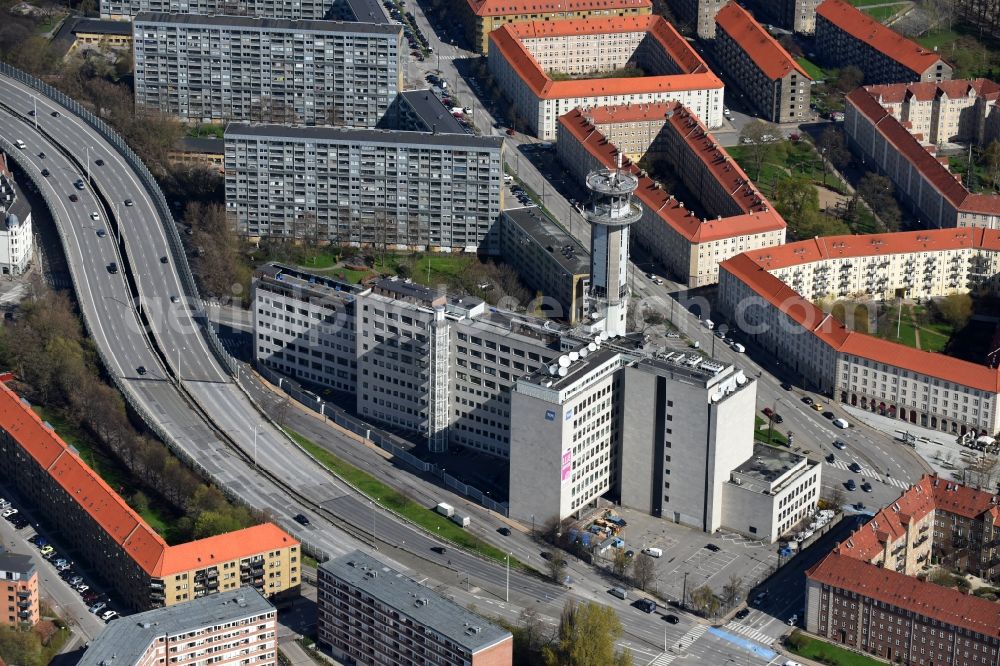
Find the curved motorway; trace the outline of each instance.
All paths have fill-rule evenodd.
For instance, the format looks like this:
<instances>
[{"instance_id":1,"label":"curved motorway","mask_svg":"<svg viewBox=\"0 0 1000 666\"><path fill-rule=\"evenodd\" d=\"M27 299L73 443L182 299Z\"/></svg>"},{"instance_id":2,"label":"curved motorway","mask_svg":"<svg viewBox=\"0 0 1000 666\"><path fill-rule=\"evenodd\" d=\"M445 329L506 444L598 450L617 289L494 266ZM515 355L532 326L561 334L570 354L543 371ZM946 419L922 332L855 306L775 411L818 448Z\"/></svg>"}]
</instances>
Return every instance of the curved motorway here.
<instances>
[{"instance_id":1,"label":"curved motorway","mask_svg":"<svg viewBox=\"0 0 1000 666\"><path fill-rule=\"evenodd\" d=\"M201 312L201 302L185 290L170 248L165 222L160 219L153 198L127 160L95 128L63 106L16 79L0 75L0 136L11 142L22 139L28 146L16 156L52 205L83 314L108 367L130 399L137 401L160 429L222 487L255 508L270 510L274 518L314 550L334 556L360 546L360 542L336 526L343 520L355 535L371 522L372 508L364 497L329 474L265 420L210 350L203 328L193 318ZM403 544L418 556L431 558L436 542L423 532L388 515L379 523L378 536L388 543ZM504 568L469 554L450 551L451 565L496 588L504 585ZM543 599L558 596L561 588L513 571L511 580L523 592ZM314 516L313 524L303 529L290 519L305 508ZM72 187L75 179L85 178L89 159L90 184L81 192ZM111 226L121 231L121 251L116 251ZM112 275L106 266L116 260L122 270ZM99 211L101 222L90 220L90 211ZM98 237L97 228L108 228L107 237ZM73 204L67 197L76 192L81 200ZM40 175L42 167L52 172L48 179ZM106 225L110 214L118 225ZM174 380L179 370L182 387ZM37 104L37 117L29 115ZM105 210L98 194L111 209Z\"/></svg>"}]
</instances>

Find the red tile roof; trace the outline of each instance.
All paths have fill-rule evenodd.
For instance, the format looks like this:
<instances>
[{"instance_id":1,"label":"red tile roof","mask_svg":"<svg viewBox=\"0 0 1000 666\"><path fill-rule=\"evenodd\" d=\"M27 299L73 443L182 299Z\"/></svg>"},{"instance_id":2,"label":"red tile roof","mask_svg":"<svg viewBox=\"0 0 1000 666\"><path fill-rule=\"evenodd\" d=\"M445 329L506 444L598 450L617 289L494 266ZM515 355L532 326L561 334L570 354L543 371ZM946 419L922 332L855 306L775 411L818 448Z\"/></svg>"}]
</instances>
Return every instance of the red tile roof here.
<instances>
[{"instance_id":1,"label":"red tile roof","mask_svg":"<svg viewBox=\"0 0 1000 666\"><path fill-rule=\"evenodd\" d=\"M908 84L892 84L865 86L866 90L882 104L900 104L906 99L915 99L921 101L930 101L944 95L952 99L969 96L970 91L974 91L976 97L984 97L988 100L994 101L1000 98L1000 84L982 78L971 80L963 80L959 79L937 82L919 82Z\"/></svg>"},{"instance_id":2,"label":"red tile roof","mask_svg":"<svg viewBox=\"0 0 1000 666\"><path fill-rule=\"evenodd\" d=\"M1000 250L1000 231L975 228L960 228L886 234L823 237L745 253L726 260L719 267L740 280L761 296L836 350L888 364L961 385L992 392L1000 392L1000 370L935 353L917 350L907 346L849 330L768 271L780 268L832 258L869 256L972 247L994 250Z\"/></svg>"},{"instance_id":3,"label":"red tile roof","mask_svg":"<svg viewBox=\"0 0 1000 666\"><path fill-rule=\"evenodd\" d=\"M666 125L681 136L692 153L698 157L717 181L732 194L733 200L743 209L744 214L721 219L701 220L672 196L663 190L650 178L641 174L639 168L625 158L623 162L627 170L637 175L640 182L635 194L645 207L657 212L662 220L690 242L696 243L785 229L785 222L764 197L755 188L739 166L714 139L695 114L677 102L672 102L662 105L640 105L649 107L648 114L664 113ZM591 111L583 112L578 109L559 117L560 131L567 132L606 167L614 167L619 152L591 122L588 117ZM618 111L594 109L598 116L611 120Z\"/></svg>"},{"instance_id":4,"label":"red tile roof","mask_svg":"<svg viewBox=\"0 0 1000 666\"><path fill-rule=\"evenodd\" d=\"M665 19L656 15L644 15L593 19L582 19L509 23L490 33L490 57L503 57L538 98L545 99L567 99L596 96L607 96L724 88L723 83L708 67L702 59ZM553 81L546 74L524 43L525 39L564 37L580 35L615 33L619 32L645 32L653 37L683 73L674 75Z\"/></svg>"},{"instance_id":5,"label":"red tile roof","mask_svg":"<svg viewBox=\"0 0 1000 666\"><path fill-rule=\"evenodd\" d=\"M470 8L478 16L498 16L536 14L550 14L568 12L580 12L596 10L615 10L635 8L641 9L653 7L650 0L490 0L467 0Z\"/></svg>"},{"instance_id":6,"label":"red tile roof","mask_svg":"<svg viewBox=\"0 0 1000 666\"><path fill-rule=\"evenodd\" d=\"M715 22L738 45L766 76L772 80L780 79L795 70L808 80L812 80L804 70L794 59L746 10L734 1L730 1L716 16Z\"/></svg>"},{"instance_id":7,"label":"red tile roof","mask_svg":"<svg viewBox=\"0 0 1000 666\"><path fill-rule=\"evenodd\" d=\"M949 625L966 629L989 637L1000 638L1000 604L927 582L870 564L860 565L856 559L832 552L806 572L808 579L839 589L846 590Z\"/></svg>"},{"instance_id":8,"label":"red tile roof","mask_svg":"<svg viewBox=\"0 0 1000 666\"><path fill-rule=\"evenodd\" d=\"M936 477L925 475L899 497L896 501L883 508L847 539L839 544L835 550L839 554L869 562L882 554L888 544L906 535L906 526L911 522L918 522L934 510L936 505L933 481Z\"/></svg>"},{"instance_id":9,"label":"red tile roof","mask_svg":"<svg viewBox=\"0 0 1000 666\"><path fill-rule=\"evenodd\" d=\"M872 123L877 131L908 161L921 173L926 180L960 212L977 214L1000 215L1000 195L971 194L964 187L939 159L935 157L890 113L880 104L876 95L867 88L862 87L855 90L847 96L847 102Z\"/></svg>"},{"instance_id":10,"label":"red tile roof","mask_svg":"<svg viewBox=\"0 0 1000 666\"><path fill-rule=\"evenodd\" d=\"M100 526L151 577L162 577L205 566L213 562L235 559L298 544L296 540L275 525L268 523L233 532L178 545L170 546L115 492L60 439L37 415L32 409L4 384L0 384L0 428L8 432L18 443Z\"/></svg>"},{"instance_id":11,"label":"red tile roof","mask_svg":"<svg viewBox=\"0 0 1000 666\"><path fill-rule=\"evenodd\" d=\"M856 39L871 46L915 73L918 79L926 70L936 66L941 59L937 53L926 49L889 28L842 0L825 0L816 9L817 14Z\"/></svg>"}]
</instances>

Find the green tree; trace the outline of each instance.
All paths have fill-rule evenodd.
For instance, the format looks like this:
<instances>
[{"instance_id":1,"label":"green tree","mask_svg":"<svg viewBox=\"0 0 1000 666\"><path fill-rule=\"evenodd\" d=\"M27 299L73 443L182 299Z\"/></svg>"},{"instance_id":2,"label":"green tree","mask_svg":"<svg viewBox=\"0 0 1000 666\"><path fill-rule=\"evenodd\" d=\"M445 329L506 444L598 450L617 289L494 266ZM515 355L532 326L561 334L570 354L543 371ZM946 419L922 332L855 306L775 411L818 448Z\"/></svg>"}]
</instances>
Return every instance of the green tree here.
<instances>
[{"instance_id":1,"label":"green tree","mask_svg":"<svg viewBox=\"0 0 1000 666\"><path fill-rule=\"evenodd\" d=\"M631 653L627 651L616 652L615 644L622 634L622 625L613 608L591 602L581 605L572 600L567 602L561 616L556 639L553 645L544 648L543 653L546 666L632 666L633 662Z\"/></svg>"},{"instance_id":2,"label":"green tree","mask_svg":"<svg viewBox=\"0 0 1000 666\"><path fill-rule=\"evenodd\" d=\"M807 177L800 175L795 175L780 182L776 191L775 204L779 212L794 225L803 218L807 211L814 212L819 211L819 200L817 188Z\"/></svg>"},{"instance_id":3,"label":"green tree","mask_svg":"<svg viewBox=\"0 0 1000 666\"><path fill-rule=\"evenodd\" d=\"M244 528L248 525L248 521L242 518L239 512L234 510L224 511L204 511L194 520L193 537L198 539L230 532Z\"/></svg>"},{"instance_id":4,"label":"green tree","mask_svg":"<svg viewBox=\"0 0 1000 666\"><path fill-rule=\"evenodd\" d=\"M745 124L739 135L741 144L747 146L750 160L754 171L753 180L759 180L761 171L764 164L778 149L779 140L781 136L780 130L772 123L757 119Z\"/></svg>"},{"instance_id":5,"label":"green tree","mask_svg":"<svg viewBox=\"0 0 1000 666\"><path fill-rule=\"evenodd\" d=\"M864 79L864 72L856 66L850 65L839 70L833 84L836 91L845 95L850 93L861 85Z\"/></svg>"},{"instance_id":6,"label":"green tree","mask_svg":"<svg viewBox=\"0 0 1000 666\"><path fill-rule=\"evenodd\" d=\"M971 295L967 294L953 294L936 299L933 301L935 309L940 317L956 329L961 329L967 323L973 312L973 305Z\"/></svg>"},{"instance_id":7,"label":"green tree","mask_svg":"<svg viewBox=\"0 0 1000 666\"><path fill-rule=\"evenodd\" d=\"M867 172L861 179L858 185L857 192L882 221L885 227L882 231L898 231L900 226L901 214L898 204L893 196L894 187L891 181L886 177L873 172Z\"/></svg>"},{"instance_id":8,"label":"green tree","mask_svg":"<svg viewBox=\"0 0 1000 666\"><path fill-rule=\"evenodd\" d=\"M612 572L617 578L627 579L629 570L631 566L631 559L627 557L626 552L624 548L614 548L613 551L614 551L612 563Z\"/></svg>"},{"instance_id":9,"label":"green tree","mask_svg":"<svg viewBox=\"0 0 1000 666\"><path fill-rule=\"evenodd\" d=\"M720 608L720 600L709 586L704 585L691 591L690 596L690 602L691 608L707 617L714 617L718 612Z\"/></svg>"},{"instance_id":10,"label":"green tree","mask_svg":"<svg viewBox=\"0 0 1000 666\"><path fill-rule=\"evenodd\" d=\"M1000 189L1000 139L995 139L984 149L982 157L987 173L987 177L991 185L995 189Z\"/></svg>"},{"instance_id":11,"label":"green tree","mask_svg":"<svg viewBox=\"0 0 1000 666\"><path fill-rule=\"evenodd\" d=\"M45 662L41 645L38 636L32 632L3 626L0 630L0 655L7 663L25 666L44 666Z\"/></svg>"},{"instance_id":12,"label":"green tree","mask_svg":"<svg viewBox=\"0 0 1000 666\"><path fill-rule=\"evenodd\" d=\"M736 574L732 574L727 583L723 586L722 593L722 598L723 602L727 608L731 608L740 602L745 592L745 585L743 579Z\"/></svg>"}]
</instances>

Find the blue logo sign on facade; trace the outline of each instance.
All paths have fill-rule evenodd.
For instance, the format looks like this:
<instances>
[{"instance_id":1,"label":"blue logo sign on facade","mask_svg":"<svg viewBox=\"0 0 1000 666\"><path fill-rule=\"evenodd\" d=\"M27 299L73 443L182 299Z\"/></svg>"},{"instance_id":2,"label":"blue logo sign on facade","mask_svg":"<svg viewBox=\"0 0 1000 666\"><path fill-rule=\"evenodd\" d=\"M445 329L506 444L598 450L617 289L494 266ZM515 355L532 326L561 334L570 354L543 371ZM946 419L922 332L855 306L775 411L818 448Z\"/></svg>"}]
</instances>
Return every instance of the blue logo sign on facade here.
<instances>
[{"instance_id":1,"label":"blue logo sign on facade","mask_svg":"<svg viewBox=\"0 0 1000 666\"><path fill-rule=\"evenodd\" d=\"M545 414L545 419L549 421L554 421L555 417L555 412L552 410L547 410Z\"/></svg>"}]
</instances>

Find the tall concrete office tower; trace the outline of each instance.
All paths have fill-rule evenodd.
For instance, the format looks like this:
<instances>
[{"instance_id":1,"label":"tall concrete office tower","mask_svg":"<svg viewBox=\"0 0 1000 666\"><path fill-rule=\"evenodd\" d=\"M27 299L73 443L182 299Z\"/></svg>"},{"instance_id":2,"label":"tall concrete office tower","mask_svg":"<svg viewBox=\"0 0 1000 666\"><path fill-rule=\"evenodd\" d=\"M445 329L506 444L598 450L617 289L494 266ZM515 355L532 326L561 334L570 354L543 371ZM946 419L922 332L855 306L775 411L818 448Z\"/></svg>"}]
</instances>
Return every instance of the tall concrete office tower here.
<instances>
[{"instance_id":1,"label":"tall concrete office tower","mask_svg":"<svg viewBox=\"0 0 1000 666\"><path fill-rule=\"evenodd\" d=\"M628 299L628 285L627 280L629 249L629 226L641 219L642 207L631 197L638 185L638 178L630 173L622 171L622 156L619 152L616 169L602 169L591 172L586 179L587 186L591 193L591 204L585 215L591 226L591 273L589 299L589 310L594 319L604 319L605 331L610 335L624 335L626 331Z\"/></svg>"}]
</instances>

